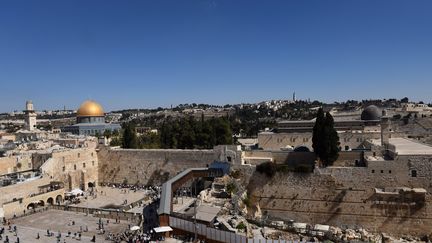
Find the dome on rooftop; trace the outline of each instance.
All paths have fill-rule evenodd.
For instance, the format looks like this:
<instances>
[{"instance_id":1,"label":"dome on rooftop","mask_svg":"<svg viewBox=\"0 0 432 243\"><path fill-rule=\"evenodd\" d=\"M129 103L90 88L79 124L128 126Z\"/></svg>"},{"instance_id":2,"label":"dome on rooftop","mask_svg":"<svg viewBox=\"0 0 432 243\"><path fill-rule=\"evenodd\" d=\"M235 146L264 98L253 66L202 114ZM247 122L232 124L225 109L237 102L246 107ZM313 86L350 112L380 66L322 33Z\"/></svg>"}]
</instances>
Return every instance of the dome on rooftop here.
<instances>
[{"instance_id":1,"label":"dome on rooftop","mask_svg":"<svg viewBox=\"0 0 432 243\"><path fill-rule=\"evenodd\" d=\"M361 114L361 120L371 121L376 120L380 120L381 118L381 111L378 107L374 105L369 105L371 106L366 107Z\"/></svg>"},{"instance_id":2,"label":"dome on rooftop","mask_svg":"<svg viewBox=\"0 0 432 243\"><path fill-rule=\"evenodd\" d=\"M83 102L79 108L77 112L77 116L80 117L100 117L105 115L102 106L98 103L94 101L90 100L86 100L88 101Z\"/></svg>"}]
</instances>

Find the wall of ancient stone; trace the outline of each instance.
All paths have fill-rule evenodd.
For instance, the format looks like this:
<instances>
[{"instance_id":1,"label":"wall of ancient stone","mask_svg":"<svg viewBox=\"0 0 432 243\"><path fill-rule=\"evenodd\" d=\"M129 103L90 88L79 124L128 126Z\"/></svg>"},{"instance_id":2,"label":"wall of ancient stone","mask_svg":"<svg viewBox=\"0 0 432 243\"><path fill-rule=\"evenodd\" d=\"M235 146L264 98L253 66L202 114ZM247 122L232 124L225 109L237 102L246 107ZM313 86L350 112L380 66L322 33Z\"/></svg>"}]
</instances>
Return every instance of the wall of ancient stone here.
<instances>
[{"instance_id":1,"label":"wall of ancient stone","mask_svg":"<svg viewBox=\"0 0 432 243\"><path fill-rule=\"evenodd\" d=\"M20 200L3 204L4 218L13 218L14 215L19 216L25 213L30 211L34 206L35 202L39 202L39 205L35 207L46 206L52 204L56 204L56 200L59 200L61 203L64 198L64 192L65 194L64 188L57 190L24 198ZM29 205L32 205L30 209Z\"/></svg>"},{"instance_id":2,"label":"wall of ancient stone","mask_svg":"<svg viewBox=\"0 0 432 243\"><path fill-rule=\"evenodd\" d=\"M303 133L258 133L258 141L259 147L265 150L279 150L288 146L296 147L301 146L306 146L311 149L312 147L312 133L307 132ZM340 140L340 146L342 150L351 149L359 147L363 142L369 139L380 139L380 132L357 133L353 132L345 132L343 133L338 133Z\"/></svg>"},{"instance_id":3,"label":"wall of ancient stone","mask_svg":"<svg viewBox=\"0 0 432 243\"><path fill-rule=\"evenodd\" d=\"M52 180L63 182L66 190L71 190L75 188L79 188L85 191L88 187L88 182L97 183L98 177L98 160L97 151L92 148L82 148L78 149L71 149L56 151L52 153L52 157L41 166L43 174L49 176Z\"/></svg>"},{"instance_id":4,"label":"wall of ancient stone","mask_svg":"<svg viewBox=\"0 0 432 243\"><path fill-rule=\"evenodd\" d=\"M301 173L277 173L273 178L269 178L259 173L249 171L242 179L248 186L249 194L253 202L259 205L263 213L269 215L271 219L294 220L314 224L328 224L343 227L363 227L373 231L382 231L397 234L429 234L432 221L432 197L430 196L432 180L431 160L424 158L418 159L414 156L399 157L397 161L383 161L369 162L367 167L338 167L320 168L309 174ZM385 202L377 201L375 195L375 188L390 188L395 187L422 187L428 191L425 203ZM419 169L418 177L412 177L409 171L413 169Z\"/></svg>"},{"instance_id":5,"label":"wall of ancient stone","mask_svg":"<svg viewBox=\"0 0 432 243\"><path fill-rule=\"evenodd\" d=\"M20 155L10 156L4 157L0 157L0 175L7 174L15 172L30 170L32 169L32 158L31 154L22 154Z\"/></svg>"},{"instance_id":6,"label":"wall of ancient stone","mask_svg":"<svg viewBox=\"0 0 432 243\"><path fill-rule=\"evenodd\" d=\"M24 182L16 184L3 187L0 187L0 206L4 204L5 202L9 202L13 200L15 198L24 198L39 192L39 186L47 185L50 183L50 179L47 177L43 177L45 178L40 178L35 180Z\"/></svg>"},{"instance_id":7,"label":"wall of ancient stone","mask_svg":"<svg viewBox=\"0 0 432 243\"><path fill-rule=\"evenodd\" d=\"M215 150L183 150L169 149L165 150L157 149L115 149L101 148L98 154L99 160L99 182L106 183L118 183L139 184L144 185L154 183L161 183L171 177L188 168L197 167L205 167L215 160L219 160L221 154Z\"/></svg>"}]
</instances>

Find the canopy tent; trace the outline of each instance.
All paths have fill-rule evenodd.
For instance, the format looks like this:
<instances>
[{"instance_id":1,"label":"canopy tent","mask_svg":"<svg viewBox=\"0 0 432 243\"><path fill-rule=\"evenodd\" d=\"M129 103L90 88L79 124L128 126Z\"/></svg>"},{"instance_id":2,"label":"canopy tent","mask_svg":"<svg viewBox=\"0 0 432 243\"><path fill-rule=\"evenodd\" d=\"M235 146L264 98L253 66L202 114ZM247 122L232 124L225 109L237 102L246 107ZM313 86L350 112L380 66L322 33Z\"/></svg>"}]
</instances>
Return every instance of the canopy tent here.
<instances>
[{"instance_id":1,"label":"canopy tent","mask_svg":"<svg viewBox=\"0 0 432 243\"><path fill-rule=\"evenodd\" d=\"M157 227L153 229L155 232L156 233L160 233L173 231L173 229L169 226L163 226L161 227Z\"/></svg>"},{"instance_id":2,"label":"canopy tent","mask_svg":"<svg viewBox=\"0 0 432 243\"><path fill-rule=\"evenodd\" d=\"M131 231L135 231L140 229L140 227L138 226L134 226L130 228Z\"/></svg>"},{"instance_id":3,"label":"canopy tent","mask_svg":"<svg viewBox=\"0 0 432 243\"><path fill-rule=\"evenodd\" d=\"M72 191L64 193L67 194L65 195L72 196L70 195L76 196L80 194L82 194L85 192L81 190L82 189L76 188L72 190Z\"/></svg>"}]
</instances>

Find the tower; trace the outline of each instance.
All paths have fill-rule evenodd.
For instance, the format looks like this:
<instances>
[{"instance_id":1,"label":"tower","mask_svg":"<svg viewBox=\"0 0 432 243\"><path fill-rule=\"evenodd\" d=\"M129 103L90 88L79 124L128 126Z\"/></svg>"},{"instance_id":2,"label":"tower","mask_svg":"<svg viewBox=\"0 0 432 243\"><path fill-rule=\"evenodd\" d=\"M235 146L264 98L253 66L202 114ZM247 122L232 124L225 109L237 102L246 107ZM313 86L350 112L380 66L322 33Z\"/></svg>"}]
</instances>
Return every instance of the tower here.
<instances>
[{"instance_id":1,"label":"tower","mask_svg":"<svg viewBox=\"0 0 432 243\"><path fill-rule=\"evenodd\" d=\"M25 129L31 131L32 131L35 129L37 121L36 120L36 113L35 113L32 101L26 101L26 109L24 110L25 116Z\"/></svg>"},{"instance_id":2,"label":"tower","mask_svg":"<svg viewBox=\"0 0 432 243\"><path fill-rule=\"evenodd\" d=\"M296 102L296 95L294 91L293 94L293 102Z\"/></svg>"},{"instance_id":3,"label":"tower","mask_svg":"<svg viewBox=\"0 0 432 243\"><path fill-rule=\"evenodd\" d=\"M386 146L389 142L390 136L390 120L385 109L383 109L382 114L380 125L381 129L381 144L382 146Z\"/></svg>"}]
</instances>

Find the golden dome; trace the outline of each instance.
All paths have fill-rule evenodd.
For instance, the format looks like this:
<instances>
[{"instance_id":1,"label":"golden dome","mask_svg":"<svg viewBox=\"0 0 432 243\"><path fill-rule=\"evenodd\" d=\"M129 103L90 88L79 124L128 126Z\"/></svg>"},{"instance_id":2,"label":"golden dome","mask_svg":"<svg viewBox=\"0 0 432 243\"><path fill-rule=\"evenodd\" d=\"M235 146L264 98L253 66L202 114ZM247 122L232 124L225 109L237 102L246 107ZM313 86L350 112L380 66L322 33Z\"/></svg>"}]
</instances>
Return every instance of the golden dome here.
<instances>
[{"instance_id":1,"label":"golden dome","mask_svg":"<svg viewBox=\"0 0 432 243\"><path fill-rule=\"evenodd\" d=\"M88 101L83 102L77 112L77 116L80 117L96 117L105 116L104 111L102 107L99 103L96 102L91 100L86 100Z\"/></svg>"}]
</instances>

